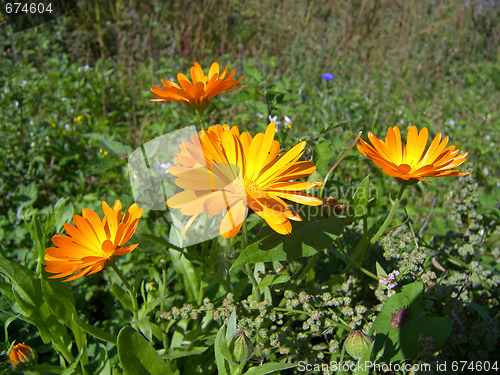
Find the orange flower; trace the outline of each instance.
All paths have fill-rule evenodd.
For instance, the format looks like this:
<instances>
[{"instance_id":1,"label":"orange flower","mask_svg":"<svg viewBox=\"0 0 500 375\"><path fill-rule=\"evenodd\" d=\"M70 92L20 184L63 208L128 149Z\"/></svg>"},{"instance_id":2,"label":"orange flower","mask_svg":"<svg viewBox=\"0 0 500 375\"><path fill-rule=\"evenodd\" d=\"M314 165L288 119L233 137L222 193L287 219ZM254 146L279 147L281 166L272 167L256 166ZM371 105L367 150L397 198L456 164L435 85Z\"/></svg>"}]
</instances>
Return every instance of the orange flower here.
<instances>
[{"instance_id":1,"label":"orange flower","mask_svg":"<svg viewBox=\"0 0 500 375\"><path fill-rule=\"evenodd\" d=\"M127 254L136 248L139 244L123 247L132 236L137 227L139 219L142 215L142 210L134 203L119 223L122 211L121 201L117 200L111 209L106 202L102 201L102 207L104 214L102 221L95 212L89 209L83 209L82 216L77 215L73 216L74 225L66 223L64 227L69 236L63 235L56 235L52 237L52 241L56 247L47 248L43 263L47 272L57 274L48 278L60 278L70 276L65 282L79 278L87 274L91 274L101 271L108 260L114 256Z\"/></svg>"},{"instance_id":2,"label":"orange flower","mask_svg":"<svg viewBox=\"0 0 500 375\"><path fill-rule=\"evenodd\" d=\"M466 161L467 153L458 155L460 150L456 149L453 145L446 147L448 143L448 136L441 140L442 136L440 132L433 140L430 146L426 148L428 137L428 130L424 127L419 133L416 126L411 126L407 135L407 142L406 147L402 145L400 129L396 126L392 128L389 126L385 141L381 141L370 132L367 133L373 147L360 138L361 145L357 145L358 150L364 155L368 157L388 175L407 181L412 180L416 182L419 180L428 181L425 177L459 176L468 174L472 172L459 173L459 171L453 169Z\"/></svg>"},{"instance_id":3,"label":"orange flower","mask_svg":"<svg viewBox=\"0 0 500 375\"><path fill-rule=\"evenodd\" d=\"M184 103L193 111L198 110L201 114L207 108L212 98L217 95L226 92L240 88L245 86L235 87L244 77L237 80L233 79L234 69L226 76L227 72L227 67L219 74L219 65L216 61L211 65L208 76L205 75L200 65L195 62L193 67L191 67L191 72L192 84L187 76L181 73L176 74L179 84L162 79L163 88L154 85L151 90L155 98L150 101L175 101Z\"/></svg>"},{"instance_id":4,"label":"orange flower","mask_svg":"<svg viewBox=\"0 0 500 375\"><path fill-rule=\"evenodd\" d=\"M268 223L272 229L281 234L289 234L292 228L289 220L302 221L301 217L284 199L310 206L320 206L322 201L301 191L322 185L322 182L292 182L291 180L308 176L316 170L313 161L297 161L303 153L306 142L301 142L288 151L278 156L280 148L279 142L275 140L275 124L271 121L265 133L259 133L254 137L245 132L241 134L236 126L231 127L218 125L200 132L199 137L193 136L191 142L183 142L180 146L181 151L174 160L181 165L169 167L169 172L176 177L175 184L184 190L168 199L167 205L172 208L180 209L182 214L191 217L185 226L183 232L187 230L194 220L203 212L210 215L218 215L225 211L219 230L222 236L228 238L234 237L240 229L249 207Z\"/></svg>"},{"instance_id":5,"label":"orange flower","mask_svg":"<svg viewBox=\"0 0 500 375\"><path fill-rule=\"evenodd\" d=\"M9 358L12 366L15 370L20 370L26 366L32 365L34 361L34 351L30 347L23 343L15 344L12 348L9 354Z\"/></svg>"}]
</instances>

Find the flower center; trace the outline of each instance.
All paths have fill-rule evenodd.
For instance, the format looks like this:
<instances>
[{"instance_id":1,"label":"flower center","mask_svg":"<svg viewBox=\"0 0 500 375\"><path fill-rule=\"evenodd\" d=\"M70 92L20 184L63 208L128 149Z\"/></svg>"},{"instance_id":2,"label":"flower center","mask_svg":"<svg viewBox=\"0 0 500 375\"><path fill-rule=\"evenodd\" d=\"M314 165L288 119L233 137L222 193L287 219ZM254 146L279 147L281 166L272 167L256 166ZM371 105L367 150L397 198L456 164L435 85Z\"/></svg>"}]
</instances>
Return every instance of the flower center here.
<instances>
[{"instance_id":1,"label":"flower center","mask_svg":"<svg viewBox=\"0 0 500 375\"><path fill-rule=\"evenodd\" d=\"M246 177L244 178L244 182L245 190L248 191L258 191L262 190L259 185L254 181Z\"/></svg>"}]
</instances>

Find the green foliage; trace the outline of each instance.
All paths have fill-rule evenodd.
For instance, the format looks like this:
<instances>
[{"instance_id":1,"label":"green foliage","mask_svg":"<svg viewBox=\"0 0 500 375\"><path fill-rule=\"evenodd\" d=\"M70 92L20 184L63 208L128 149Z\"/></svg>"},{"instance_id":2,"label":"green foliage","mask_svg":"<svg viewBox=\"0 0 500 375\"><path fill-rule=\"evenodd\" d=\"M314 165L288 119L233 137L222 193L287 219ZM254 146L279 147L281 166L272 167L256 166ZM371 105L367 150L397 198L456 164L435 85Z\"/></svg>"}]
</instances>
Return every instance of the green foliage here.
<instances>
[{"instance_id":1,"label":"green foliage","mask_svg":"<svg viewBox=\"0 0 500 375\"><path fill-rule=\"evenodd\" d=\"M151 345L142 335L130 327L124 327L118 335L117 341L118 353L120 360L120 365L123 369L125 375L139 375L143 374L158 375L165 375L174 374L174 372L164 360L159 356Z\"/></svg>"},{"instance_id":2,"label":"green foliage","mask_svg":"<svg viewBox=\"0 0 500 375\"><path fill-rule=\"evenodd\" d=\"M499 7L492 2L426 1L405 4L383 1L326 2L253 0L124 2L99 0L81 3L71 14L25 32L13 34L4 18L0 22L0 132L3 141L0 154L0 317L4 327L0 373L12 371L5 355L14 342L26 342L39 353L37 369L40 373L113 374L177 373L238 374L298 373L297 361L319 364L348 360L343 344L352 330L369 334L376 344L360 360L434 363L458 358L471 361L498 359L500 209L498 135L500 130ZM466 169L473 175L410 186L384 237L370 247L370 240L386 216L399 185L353 148L326 181L321 197L336 199L331 208L292 205L305 221L294 223L291 235L278 235L253 213L247 219L248 242L241 234L230 240L218 238L180 250L169 242L172 220L166 211L145 211L132 242L141 246L115 263L124 278L115 275L109 265L101 272L66 284L49 278L41 263L54 234L64 234L64 225L87 207L101 214L99 202L120 199L125 209L132 201L126 154L156 137L192 124L197 118L180 103L153 103L149 87L184 72L196 60L206 69L214 61L234 72L246 87L214 98L204 115L207 124L228 123L254 135L274 120L282 152L301 141L308 141L302 160L313 160L317 169L309 181L321 181L360 131L381 137L389 126L427 126L433 136L440 132L450 136L450 143L469 153ZM326 71L336 78L327 82L320 77Z\"/></svg>"}]
</instances>

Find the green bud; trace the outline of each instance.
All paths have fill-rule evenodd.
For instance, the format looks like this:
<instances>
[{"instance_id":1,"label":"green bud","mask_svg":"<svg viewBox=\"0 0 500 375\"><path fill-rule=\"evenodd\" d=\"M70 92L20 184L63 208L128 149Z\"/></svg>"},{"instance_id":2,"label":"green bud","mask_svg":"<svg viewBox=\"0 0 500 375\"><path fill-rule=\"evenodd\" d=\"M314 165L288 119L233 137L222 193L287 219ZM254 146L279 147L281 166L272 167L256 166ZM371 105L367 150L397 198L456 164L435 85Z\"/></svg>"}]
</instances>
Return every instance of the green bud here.
<instances>
[{"instance_id":1,"label":"green bud","mask_svg":"<svg viewBox=\"0 0 500 375\"><path fill-rule=\"evenodd\" d=\"M237 362L243 362L247 360L252 356L253 352L253 344L244 332L242 330L232 337L229 347L234 357Z\"/></svg>"},{"instance_id":2,"label":"green bud","mask_svg":"<svg viewBox=\"0 0 500 375\"><path fill-rule=\"evenodd\" d=\"M146 291L149 293L153 293L157 291L158 290L158 286L157 282L153 279L147 283L146 286Z\"/></svg>"},{"instance_id":3,"label":"green bud","mask_svg":"<svg viewBox=\"0 0 500 375\"><path fill-rule=\"evenodd\" d=\"M363 357L370 348L373 341L369 336L365 334L360 331L352 331L347 338L344 343L344 347L347 352L354 358L358 360Z\"/></svg>"}]
</instances>

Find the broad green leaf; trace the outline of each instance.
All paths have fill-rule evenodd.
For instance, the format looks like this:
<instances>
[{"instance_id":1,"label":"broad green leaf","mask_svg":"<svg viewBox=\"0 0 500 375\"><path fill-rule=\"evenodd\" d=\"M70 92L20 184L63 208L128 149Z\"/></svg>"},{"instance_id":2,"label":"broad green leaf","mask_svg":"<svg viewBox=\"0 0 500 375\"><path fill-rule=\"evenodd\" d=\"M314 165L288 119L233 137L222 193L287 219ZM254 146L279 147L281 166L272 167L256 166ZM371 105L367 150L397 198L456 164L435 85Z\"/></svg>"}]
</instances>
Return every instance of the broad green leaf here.
<instances>
[{"instance_id":1,"label":"broad green leaf","mask_svg":"<svg viewBox=\"0 0 500 375\"><path fill-rule=\"evenodd\" d=\"M385 346L383 357L383 361L393 361L404 360L417 357L418 351L422 349L418 344L419 336L422 334L433 338L435 348L438 349L445 341L451 332L452 326L452 320L446 317L429 316L422 307L421 294L423 290L423 284L419 282L414 282L403 287L401 291L389 298L371 328L370 335L376 334L375 351L380 350L382 346ZM399 311L400 314L402 308L405 312L401 319L397 319Z\"/></svg>"},{"instance_id":2,"label":"broad green leaf","mask_svg":"<svg viewBox=\"0 0 500 375\"><path fill-rule=\"evenodd\" d=\"M52 312L60 319L61 319L66 326L72 330L78 349L80 350L85 346L86 337L84 332L73 320L73 315L76 311L74 298L68 283L64 283L58 280L47 279L45 276L41 281L42 291L44 300L47 304Z\"/></svg>"},{"instance_id":3,"label":"broad green leaf","mask_svg":"<svg viewBox=\"0 0 500 375\"><path fill-rule=\"evenodd\" d=\"M198 355L203 353L209 348L207 347L198 347L194 347L180 348L176 348L169 351L167 355L164 356L164 358L169 359L174 359L181 358L189 356Z\"/></svg>"},{"instance_id":4,"label":"broad green leaf","mask_svg":"<svg viewBox=\"0 0 500 375\"><path fill-rule=\"evenodd\" d=\"M113 335L99 328L84 322L80 319L75 312L73 315L73 321L84 331L90 335L98 339L109 343L116 346L116 337Z\"/></svg>"},{"instance_id":5,"label":"broad green leaf","mask_svg":"<svg viewBox=\"0 0 500 375\"><path fill-rule=\"evenodd\" d=\"M296 365L298 364L275 363L266 363L261 366L255 367L250 368L244 375L264 375L283 370L290 369L298 366Z\"/></svg>"},{"instance_id":6,"label":"broad green leaf","mask_svg":"<svg viewBox=\"0 0 500 375\"><path fill-rule=\"evenodd\" d=\"M293 228L292 233L288 235L281 235L266 227L259 233L257 240L247 246L232 265L231 271L248 263L281 261L298 259L298 258L311 256L331 245L334 239L341 235L343 231L343 226L345 218L339 217L331 217L331 218L309 222L300 222L292 224Z\"/></svg>"},{"instance_id":7,"label":"broad green leaf","mask_svg":"<svg viewBox=\"0 0 500 375\"><path fill-rule=\"evenodd\" d=\"M130 327L123 327L118 335L117 343L118 349L119 363L123 370L125 375L164 375L173 374L172 370L166 361L161 358L151 344L139 333Z\"/></svg>"}]
</instances>

